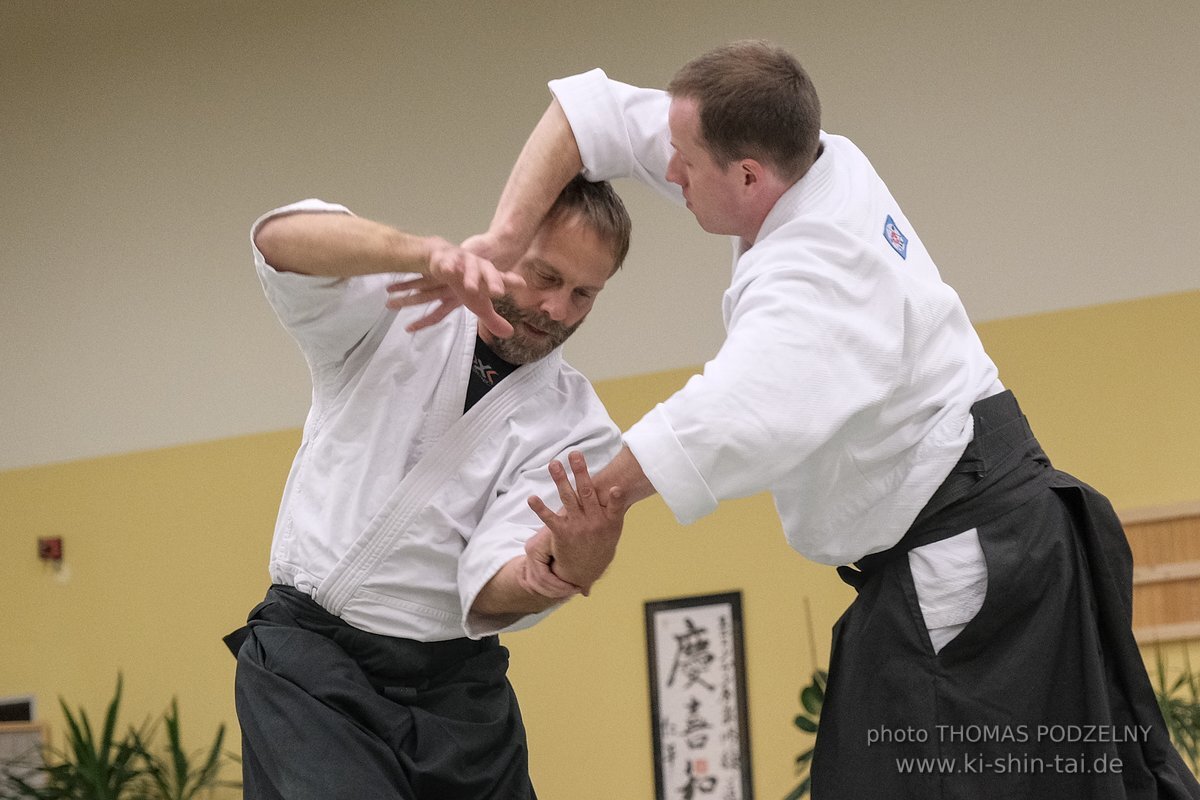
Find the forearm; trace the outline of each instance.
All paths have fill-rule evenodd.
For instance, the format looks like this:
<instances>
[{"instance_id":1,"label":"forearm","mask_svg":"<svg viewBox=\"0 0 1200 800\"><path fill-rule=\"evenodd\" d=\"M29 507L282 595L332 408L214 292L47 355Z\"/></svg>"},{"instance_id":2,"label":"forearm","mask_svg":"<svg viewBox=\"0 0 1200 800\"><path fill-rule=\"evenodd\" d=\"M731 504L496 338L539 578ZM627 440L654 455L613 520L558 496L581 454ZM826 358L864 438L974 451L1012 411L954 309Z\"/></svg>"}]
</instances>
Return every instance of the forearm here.
<instances>
[{"instance_id":1,"label":"forearm","mask_svg":"<svg viewBox=\"0 0 1200 800\"><path fill-rule=\"evenodd\" d=\"M594 477L589 474L582 454L574 451L568 456L576 483L572 488L561 462L552 462L549 468L564 506L556 513L551 511L539 497L529 497L529 504L546 526L526 543L527 562L524 583L552 595L557 585L563 582L578 587L586 594L613 560L623 527L624 515L630 505L656 493L630 449L623 447L616 457Z\"/></svg>"},{"instance_id":2,"label":"forearm","mask_svg":"<svg viewBox=\"0 0 1200 800\"><path fill-rule=\"evenodd\" d=\"M531 133L518 157L502 192L488 233L504 245L504 249L513 253L524 253L545 216L562 190L582 169L583 165L573 132L558 102L554 99Z\"/></svg>"},{"instance_id":3,"label":"forearm","mask_svg":"<svg viewBox=\"0 0 1200 800\"><path fill-rule=\"evenodd\" d=\"M526 590L522 585L520 579L521 572L525 567L526 556L519 556L506 563L479 592L472 606L471 614L489 617L511 617L513 621L522 616L543 611L563 601Z\"/></svg>"},{"instance_id":4,"label":"forearm","mask_svg":"<svg viewBox=\"0 0 1200 800\"><path fill-rule=\"evenodd\" d=\"M278 271L337 277L346 277L363 274L399 272L426 274L433 246L431 239L405 233L386 225L346 214L301 212L269 218L256 232L253 240L268 264Z\"/></svg>"},{"instance_id":5,"label":"forearm","mask_svg":"<svg viewBox=\"0 0 1200 800\"><path fill-rule=\"evenodd\" d=\"M621 491L626 508L657 493L654 487L645 474L640 464L627 445L622 447L617 456L594 476L593 482L602 503L607 503L610 492L615 488Z\"/></svg>"}]
</instances>

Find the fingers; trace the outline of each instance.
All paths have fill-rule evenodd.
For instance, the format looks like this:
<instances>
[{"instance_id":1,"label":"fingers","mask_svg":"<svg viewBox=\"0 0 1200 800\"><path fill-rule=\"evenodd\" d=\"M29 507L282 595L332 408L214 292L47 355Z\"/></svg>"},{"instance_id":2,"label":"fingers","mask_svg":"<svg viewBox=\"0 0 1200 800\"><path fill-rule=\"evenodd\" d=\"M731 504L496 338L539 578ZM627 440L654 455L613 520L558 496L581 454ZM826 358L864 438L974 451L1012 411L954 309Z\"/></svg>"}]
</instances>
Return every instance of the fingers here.
<instances>
[{"instance_id":1,"label":"fingers","mask_svg":"<svg viewBox=\"0 0 1200 800\"><path fill-rule=\"evenodd\" d=\"M435 301L452 302L457 306L457 301L453 296L449 289L443 286L413 291L411 290L390 291L385 305L390 309L397 309L430 303Z\"/></svg>"},{"instance_id":2,"label":"fingers","mask_svg":"<svg viewBox=\"0 0 1200 800\"><path fill-rule=\"evenodd\" d=\"M610 487L605 497L601 500L587 467L585 456L579 451L571 451L568 456L574 478L574 488L568 478L565 469L557 459L548 465L548 470L555 483L562 505L561 514L567 514L571 508L578 508L588 514L600 509L610 521L619 519L627 509L624 492L618 486ZM561 526L562 516L550 510L538 496L531 496L528 500L529 505L549 528L556 529Z\"/></svg>"},{"instance_id":3,"label":"fingers","mask_svg":"<svg viewBox=\"0 0 1200 800\"><path fill-rule=\"evenodd\" d=\"M476 234L464 240L461 244L462 249L481 257L493 261L496 250L494 242L492 238L486 234Z\"/></svg>"},{"instance_id":4,"label":"fingers","mask_svg":"<svg viewBox=\"0 0 1200 800\"><path fill-rule=\"evenodd\" d=\"M489 294L493 297L497 297L505 294L507 287L502 273L494 267L491 263L481 259L478 266L489 290Z\"/></svg>"},{"instance_id":5,"label":"fingers","mask_svg":"<svg viewBox=\"0 0 1200 800\"><path fill-rule=\"evenodd\" d=\"M436 308L421 318L411 323L405 327L406 331L412 333L435 324L439 322L460 305L456 300L443 301L437 308Z\"/></svg>"},{"instance_id":6,"label":"fingers","mask_svg":"<svg viewBox=\"0 0 1200 800\"><path fill-rule=\"evenodd\" d=\"M594 506L599 504L596 493L584 456L580 451L573 451L567 456L575 479L575 490L581 506Z\"/></svg>"},{"instance_id":7,"label":"fingers","mask_svg":"<svg viewBox=\"0 0 1200 800\"><path fill-rule=\"evenodd\" d=\"M456 281L466 293L494 298L505 293L505 283L501 274L492 263L464 250L457 250L451 263L443 268L443 272L458 276Z\"/></svg>"},{"instance_id":8,"label":"fingers","mask_svg":"<svg viewBox=\"0 0 1200 800\"><path fill-rule=\"evenodd\" d=\"M389 294L402 292L422 290L445 285L444 283L429 276L421 276L413 278L409 278L391 283L385 288Z\"/></svg>"},{"instance_id":9,"label":"fingers","mask_svg":"<svg viewBox=\"0 0 1200 800\"><path fill-rule=\"evenodd\" d=\"M499 338L507 338L512 336L514 332L512 325L496 312L489 300L468 307L474 312L486 329Z\"/></svg>"},{"instance_id":10,"label":"fingers","mask_svg":"<svg viewBox=\"0 0 1200 800\"><path fill-rule=\"evenodd\" d=\"M525 567L519 577L519 583L526 591L556 600L566 599L581 592L580 588L556 576L547 564L527 557L525 561Z\"/></svg>"},{"instance_id":11,"label":"fingers","mask_svg":"<svg viewBox=\"0 0 1200 800\"><path fill-rule=\"evenodd\" d=\"M519 583L527 591L557 600L566 598L580 592L580 588L562 579L553 573L550 567L553 557L551 549L553 542L549 528L542 528L525 543L526 558L522 570L519 574Z\"/></svg>"},{"instance_id":12,"label":"fingers","mask_svg":"<svg viewBox=\"0 0 1200 800\"><path fill-rule=\"evenodd\" d=\"M548 467L550 474L556 485L564 510L579 505L573 488L567 477L565 469L559 461L555 460L550 463Z\"/></svg>"},{"instance_id":13,"label":"fingers","mask_svg":"<svg viewBox=\"0 0 1200 800\"><path fill-rule=\"evenodd\" d=\"M485 328L497 337L507 338L515 334L512 325L495 310L492 300L525 285L522 277L499 269L489 260L465 248L456 247L442 239L433 239L429 258L428 275L422 278L395 284L388 290L411 292L403 299L389 299L389 307L399 308L439 299L454 306L463 305L475 314ZM440 320L445 314L436 317L423 319L410 326L410 330L419 329ZM473 237L469 241L486 253L486 239ZM434 291L436 287L442 287L441 294Z\"/></svg>"},{"instance_id":14,"label":"fingers","mask_svg":"<svg viewBox=\"0 0 1200 800\"><path fill-rule=\"evenodd\" d=\"M529 506L548 528L552 530L559 520L558 515L547 507L540 497L533 495L526 500ZM530 546L528 542L525 549L531 556L535 554L529 550ZM548 562L549 558L548 550L545 555ZM530 542L535 541L531 539Z\"/></svg>"},{"instance_id":15,"label":"fingers","mask_svg":"<svg viewBox=\"0 0 1200 800\"><path fill-rule=\"evenodd\" d=\"M526 286L526 282L523 277L513 272L499 272L504 286L505 292L510 292L514 290L522 289Z\"/></svg>"},{"instance_id":16,"label":"fingers","mask_svg":"<svg viewBox=\"0 0 1200 800\"><path fill-rule=\"evenodd\" d=\"M386 288L388 295L386 303L388 308L398 308L417 305L439 299L446 299L452 296L444 283L427 276L420 277L402 280L391 283Z\"/></svg>"}]
</instances>

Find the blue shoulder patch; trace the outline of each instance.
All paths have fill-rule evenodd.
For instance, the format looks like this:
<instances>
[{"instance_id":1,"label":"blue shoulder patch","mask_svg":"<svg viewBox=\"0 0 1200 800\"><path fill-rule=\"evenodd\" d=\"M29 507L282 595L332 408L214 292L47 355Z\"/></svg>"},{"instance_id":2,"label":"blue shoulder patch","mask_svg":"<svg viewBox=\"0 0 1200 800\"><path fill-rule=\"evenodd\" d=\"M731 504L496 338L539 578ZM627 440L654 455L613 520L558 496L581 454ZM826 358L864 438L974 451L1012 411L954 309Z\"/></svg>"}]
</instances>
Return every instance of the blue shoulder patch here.
<instances>
[{"instance_id":1,"label":"blue shoulder patch","mask_svg":"<svg viewBox=\"0 0 1200 800\"><path fill-rule=\"evenodd\" d=\"M889 214L886 219L883 231L884 237L890 246L899 254L902 259L906 259L906 255L908 239L900 230L891 216Z\"/></svg>"}]
</instances>

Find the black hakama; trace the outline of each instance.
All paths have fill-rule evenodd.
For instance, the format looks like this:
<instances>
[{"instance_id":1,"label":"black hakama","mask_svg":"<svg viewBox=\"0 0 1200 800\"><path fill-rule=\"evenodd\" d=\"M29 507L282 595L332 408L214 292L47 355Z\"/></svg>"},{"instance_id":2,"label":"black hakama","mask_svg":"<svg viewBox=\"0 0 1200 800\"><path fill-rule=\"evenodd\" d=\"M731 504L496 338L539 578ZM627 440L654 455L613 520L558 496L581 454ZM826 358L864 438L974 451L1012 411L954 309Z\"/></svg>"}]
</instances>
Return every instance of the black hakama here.
<instances>
[{"instance_id":1,"label":"black hakama","mask_svg":"<svg viewBox=\"0 0 1200 800\"><path fill-rule=\"evenodd\" d=\"M1131 630L1132 562L1126 537L1109 503L1093 489L1050 465L1009 391L975 404L975 439L899 545L840 571L859 594L835 627L829 680L812 766L814 800L914 799L1115 800L1119 798L1200 798L1200 787L1172 746ZM958 635L935 654L924 623L907 558L909 549L977 528L989 579L982 608Z\"/></svg>"},{"instance_id":2,"label":"black hakama","mask_svg":"<svg viewBox=\"0 0 1200 800\"><path fill-rule=\"evenodd\" d=\"M294 588L275 586L250 616L248 627L228 638L237 655L236 706L243 733L244 798L257 800L478 800L483 798L532 799L525 733L514 693L506 677L508 651L494 638L425 643L373 634L350 627Z\"/></svg>"}]
</instances>

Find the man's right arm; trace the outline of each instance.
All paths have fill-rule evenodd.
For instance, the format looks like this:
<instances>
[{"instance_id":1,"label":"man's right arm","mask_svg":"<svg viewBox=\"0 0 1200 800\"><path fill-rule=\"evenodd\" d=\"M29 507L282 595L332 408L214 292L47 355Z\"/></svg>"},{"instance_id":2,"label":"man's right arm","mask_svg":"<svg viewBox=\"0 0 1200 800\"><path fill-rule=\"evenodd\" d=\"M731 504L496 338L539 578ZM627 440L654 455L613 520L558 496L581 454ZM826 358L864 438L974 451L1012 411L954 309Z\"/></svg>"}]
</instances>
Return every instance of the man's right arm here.
<instances>
[{"instance_id":1,"label":"man's right arm","mask_svg":"<svg viewBox=\"0 0 1200 800\"><path fill-rule=\"evenodd\" d=\"M517 159L499 199L494 217L486 233L468 240L463 245L505 266L511 266L528 248L547 213L563 189L583 168L580 152L568 120L557 100L553 100L531 133Z\"/></svg>"},{"instance_id":2,"label":"man's right arm","mask_svg":"<svg viewBox=\"0 0 1200 800\"><path fill-rule=\"evenodd\" d=\"M580 171L590 181L632 177L651 186L676 202L682 202L681 191L664 177L672 151L667 121L670 98L660 90L639 88L608 79L601 69L550 82L552 101L525 144L506 183L487 233L468 241L468 246L479 240L493 252L483 251L485 256L502 261L509 252L523 252L560 191Z\"/></svg>"},{"instance_id":3,"label":"man's right arm","mask_svg":"<svg viewBox=\"0 0 1200 800\"><path fill-rule=\"evenodd\" d=\"M517 274L498 271L490 262L441 238L412 235L383 224L349 214L299 211L269 217L254 231L254 242L267 264L277 271L333 277L345 277L381 273L411 273L423 276L398 288L409 295L409 304L424 303L454 297L476 314L488 329L499 336L511 336L512 326L495 312L491 300L524 283Z\"/></svg>"},{"instance_id":4,"label":"man's right arm","mask_svg":"<svg viewBox=\"0 0 1200 800\"><path fill-rule=\"evenodd\" d=\"M268 264L278 271L334 277L347 277L364 274L398 272L427 274L435 239L405 233L385 225L349 214L314 212L295 212L270 217L255 231L254 242Z\"/></svg>"}]
</instances>

